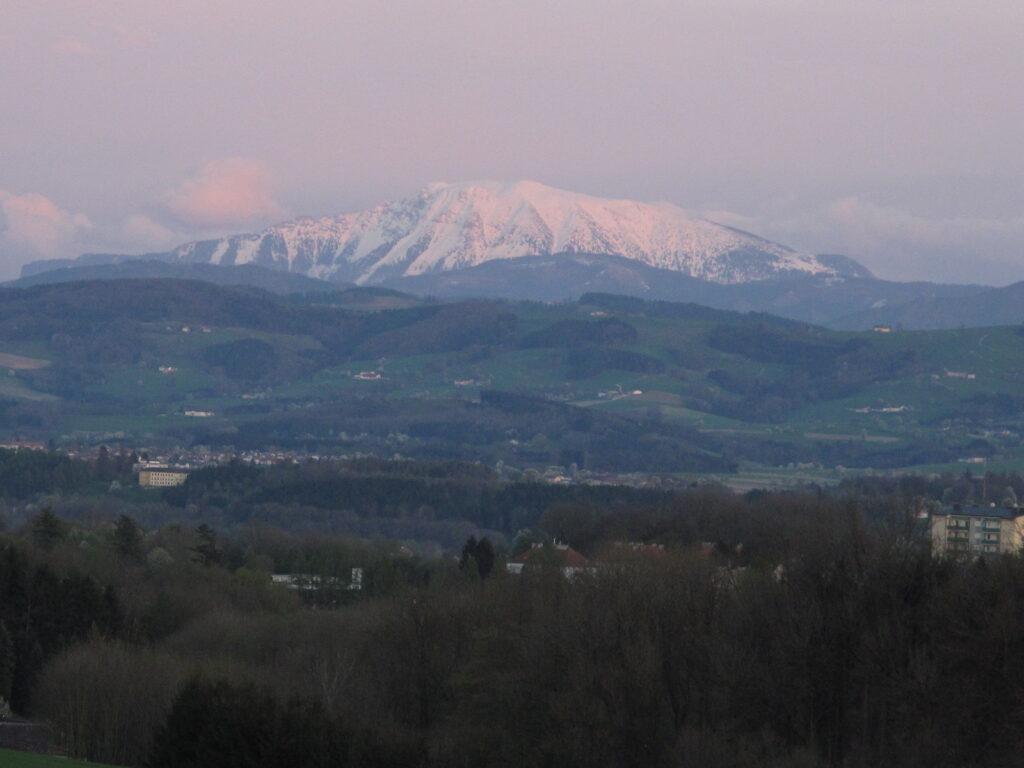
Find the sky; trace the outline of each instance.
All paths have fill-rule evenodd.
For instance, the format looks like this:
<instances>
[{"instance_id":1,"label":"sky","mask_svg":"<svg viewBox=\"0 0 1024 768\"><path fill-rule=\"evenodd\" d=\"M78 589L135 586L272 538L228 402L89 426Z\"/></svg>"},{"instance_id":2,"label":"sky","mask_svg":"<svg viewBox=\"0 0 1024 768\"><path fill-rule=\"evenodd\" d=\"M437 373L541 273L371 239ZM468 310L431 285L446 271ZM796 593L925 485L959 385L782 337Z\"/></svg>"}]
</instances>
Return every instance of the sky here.
<instances>
[{"instance_id":1,"label":"sky","mask_svg":"<svg viewBox=\"0 0 1024 768\"><path fill-rule=\"evenodd\" d=\"M0 26L0 280L14 277L24 262L96 251L149 253L202 237L255 230L296 215L330 215L412 195L431 181L530 180L593 195L672 203L807 252L849 254L886 279L1007 284L1024 278L1024 1L1012 0L390 0L5 0Z\"/></svg>"}]
</instances>

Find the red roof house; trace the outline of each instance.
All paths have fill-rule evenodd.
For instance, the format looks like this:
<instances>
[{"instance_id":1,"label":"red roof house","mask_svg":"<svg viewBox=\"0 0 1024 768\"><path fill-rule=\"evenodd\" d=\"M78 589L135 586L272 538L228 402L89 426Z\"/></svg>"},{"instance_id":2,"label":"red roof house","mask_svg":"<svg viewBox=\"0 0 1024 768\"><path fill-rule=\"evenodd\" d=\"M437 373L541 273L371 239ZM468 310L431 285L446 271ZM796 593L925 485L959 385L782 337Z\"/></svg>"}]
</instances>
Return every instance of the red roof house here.
<instances>
[{"instance_id":1,"label":"red roof house","mask_svg":"<svg viewBox=\"0 0 1024 768\"><path fill-rule=\"evenodd\" d=\"M552 544L533 544L529 550L509 560L506 566L508 573L520 574L528 563L557 565L568 579L580 572L591 568L590 562L587 558L567 544L556 543Z\"/></svg>"}]
</instances>

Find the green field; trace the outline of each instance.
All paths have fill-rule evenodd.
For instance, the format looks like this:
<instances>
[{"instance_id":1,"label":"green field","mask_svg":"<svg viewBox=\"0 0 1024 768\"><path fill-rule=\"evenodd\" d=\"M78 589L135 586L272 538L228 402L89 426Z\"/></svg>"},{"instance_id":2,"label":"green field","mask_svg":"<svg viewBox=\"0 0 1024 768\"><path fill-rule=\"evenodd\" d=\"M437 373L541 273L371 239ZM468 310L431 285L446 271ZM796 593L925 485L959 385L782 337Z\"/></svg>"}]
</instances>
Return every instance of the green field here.
<instances>
[{"instance_id":1,"label":"green field","mask_svg":"<svg viewBox=\"0 0 1024 768\"><path fill-rule=\"evenodd\" d=\"M853 341L881 356L913 359L913 363L888 372L883 366L844 397L811 399L807 405L789 408L783 419L752 419L727 415L729 403L743 401L744 394L723 389L715 377L725 375L766 385L793 380L793 393L815 385L799 378L799 362L757 358L715 347L707 341L717 324L707 321L608 313L635 328L636 340L611 347L650 357L665 366L662 372L638 372L610 366L582 374L566 363L572 345L523 348L514 342L471 355L458 350L354 359L282 381L259 381L228 386L212 371L196 367L197 354L211 343L252 337L290 351L316 351L320 346L313 337L215 328L211 334L177 334L157 345L180 370L165 376L148 367L112 367L91 391L117 399L151 402L131 417L136 430L193 426L179 415L185 408L203 407L221 413L242 402L242 393L262 392L261 404L274 408L372 395L392 399L471 399L484 388L517 392L641 418L658 411L663 419L722 436L746 434L753 439L769 439L803 446L806 451L821 443L859 442L894 447L935 438L933 423L956 417L958 400L1016 393L1024 343L1013 327L891 334L811 332L812 343L836 346ZM517 305L518 338L564 321L592 322L586 307ZM77 428L114 431L127 420L113 416L72 419ZM380 381L359 381L353 376L362 370L381 370ZM1016 429L1018 418L1000 425Z\"/></svg>"},{"instance_id":2,"label":"green field","mask_svg":"<svg viewBox=\"0 0 1024 768\"><path fill-rule=\"evenodd\" d=\"M22 752L0 749L0 765L4 768L105 768L104 764L94 763L68 759L63 757L39 755L34 753Z\"/></svg>"},{"instance_id":3,"label":"green field","mask_svg":"<svg viewBox=\"0 0 1024 768\"><path fill-rule=\"evenodd\" d=\"M700 471L681 457L715 453L721 466L764 468L769 475L785 477L790 465L818 466L823 471L940 467L962 469L979 456L998 466L1019 466L1024 438L1024 336L1016 326L894 333L838 332L778 318L595 295L585 303L472 302L363 313L317 305L286 304L212 287L176 286L171 282L146 287L145 304L116 305L130 300L113 285L95 284L83 314L54 317L44 338L37 338L33 319L58 299L31 296L0 310L0 351L12 368L0 367L0 429L22 438L218 446L250 450L263 445L328 453L365 453L504 462L515 467L576 464L601 471L635 471L639 461L591 460L601 443L629 448L643 438L650 456L681 451L679 471ZM483 403L495 391L534 399L535 405ZM574 420L550 410L548 403L572 405L587 414ZM54 287L62 306L81 300L81 289ZM213 411L209 419L184 417L185 410ZM624 422L644 425L646 433L632 433ZM358 379L361 371L374 371L381 379Z\"/></svg>"}]
</instances>

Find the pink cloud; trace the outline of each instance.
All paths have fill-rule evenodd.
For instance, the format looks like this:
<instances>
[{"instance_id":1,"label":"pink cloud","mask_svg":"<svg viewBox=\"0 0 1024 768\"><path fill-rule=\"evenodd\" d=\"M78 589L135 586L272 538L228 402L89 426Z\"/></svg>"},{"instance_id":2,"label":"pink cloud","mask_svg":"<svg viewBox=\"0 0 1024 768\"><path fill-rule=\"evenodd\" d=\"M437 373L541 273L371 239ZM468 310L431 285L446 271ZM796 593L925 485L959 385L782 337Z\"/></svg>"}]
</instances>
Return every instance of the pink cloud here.
<instances>
[{"instance_id":1,"label":"pink cloud","mask_svg":"<svg viewBox=\"0 0 1024 768\"><path fill-rule=\"evenodd\" d=\"M150 46L155 40L154 34L148 29L138 26L132 26L115 23L100 26L100 28L112 33L118 41L131 48L145 48Z\"/></svg>"},{"instance_id":2,"label":"pink cloud","mask_svg":"<svg viewBox=\"0 0 1024 768\"><path fill-rule=\"evenodd\" d=\"M80 237L94 228L86 214L66 212L44 196L36 193L14 194L0 189L0 211L3 215L0 225L0 240L10 249L30 256L43 257L59 257L69 255Z\"/></svg>"},{"instance_id":3,"label":"pink cloud","mask_svg":"<svg viewBox=\"0 0 1024 768\"><path fill-rule=\"evenodd\" d=\"M81 56L94 56L96 52L94 48L81 40L72 38L63 38L53 43L52 50L56 53L64 55Z\"/></svg>"},{"instance_id":4,"label":"pink cloud","mask_svg":"<svg viewBox=\"0 0 1024 768\"><path fill-rule=\"evenodd\" d=\"M285 213L272 197L270 174L262 164L245 158L229 158L208 163L193 177L184 181L165 197L167 210L177 219L188 226L213 229L249 226L282 217Z\"/></svg>"},{"instance_id":5,"label":"pink cloud","mask_svg":"<svg viewBox=\"0 0 1024 768\"><path fill-rule=\"evenodd\" d=\"M818 253L842 253L860 260L881 278L900 280L936 279L960 282L1006 283L1021 280L1021 244L1024 240L1024 215L931 216L896 206L880 204L857 196L849 196L816 205L794 198L783 198L753 215L726 211L708 211L703 214L714 221L750 231L801 250Z\"/></svg>"},{"instance_id":6,"label":"pink cloud","mask_svg":"<svg viewBox=\"0 0 1024 768\"><path fill-rule=\"evenodd\" d=\"M170 247L187 238L171 230L149 216L142 214L133 214L124 219L116 235L119 244L128 249L152 250Z\"/></svg>"}]
</instances>

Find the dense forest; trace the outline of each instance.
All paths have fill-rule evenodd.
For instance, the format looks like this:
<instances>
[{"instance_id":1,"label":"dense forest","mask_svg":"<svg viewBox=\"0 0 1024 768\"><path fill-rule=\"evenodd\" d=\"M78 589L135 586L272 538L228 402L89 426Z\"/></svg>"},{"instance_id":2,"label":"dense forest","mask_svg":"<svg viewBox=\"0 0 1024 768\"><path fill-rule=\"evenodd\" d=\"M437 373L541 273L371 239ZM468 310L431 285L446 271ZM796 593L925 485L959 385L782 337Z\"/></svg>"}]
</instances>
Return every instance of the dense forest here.
<instances>
[{"instance_id":1,"label":"dense forest","mask_svg":"<svg viewBox=\"0 0 1024 768\"><path fill-rule=\"evenodd\" d=\"M497 542L511 541L520 530L536 528L551 510L585 510L590 526L623 525L622 520L661 516L681 489L697 489L697 484L653 477L643 486L545 482L539 474L467 462L363 459L281 462L272 466L257 466L237 460L192 471L183 486L148 491L139 489L132 468L138 456L101 447L91 459L72 459L55 452L0 450L0 520L17 527L45 506L76 524L128 515L150 530L171 523L208 524L229 534L253 525L270 525L303 535L320 533L415 541L422 551L454 548L470 535L488 535ZM894 494L949 504L1013 503L1024 496L1024 482L1018 474L989 471L975 476L969 469L957 474L850 477L831 490L819 488L818 492L871 498ZM617 535L641 538L652 534L649 530L620 528Z\"/></svg>"},{"instance_id":2,"label":"dense forest","mask_svg":"<svg viewBox=\"0 0 1024 768\"><path fill-rule=\"evenodd\" d=\"M0 519L18 526L46 505L66 520L85 523L127 515L150 529L170 523L209 524L228 533L248 526L266 524L297 533L344 534L360 537L411 540L423 551L452 548L472 535L490 535L498 541L510 539L521 529L535 527L548 509L567 506L586 508L602 518L626 510L663 508L672 498L671 488L546 483L537 474L508 471L465 462L364 459L282 462L273 466L257 466L238 461L192 470L183 486L154 490L139 489L132 470L136 455L100 449L93 459L72 459L52 452L0 450Z\"/></svg>"},{"instance_id":3,"label":"dense forest","mask_svg":"<svg viewBox=\"0 0 1024 768\"><path fill-rule=\"evenodd\" d=\"M419 557L397 542L288 531L253 520L221 530L203 522L143 525L130 515L97 511L70 519L43 508L0 536L0 694L20 712L52 724L56 740L75 756L122 765L187 766L335 765L998 766L1014 764L1024 728L1016 659L1024 645L1024 561L1013 555L973 561L935 557L921 534L920 516L942 502L1024 493L1019 475L860 478L833 489L735 494L711 485L645 498L593 499L547 498L533 524L495 546L473 537L441 557ZM281 488L339 498L355 487L329 485L343 478L387 477L451 486L451 498L501 482L486 468L370 461L344 468L230 466L196 474L174 502L213 511L215 493L232 500ZM538 558L517 577L504 571L504 561L537 542L566 541L589 559L589 566L566 579L554 558ZM271 582L271 573L318 575L313 589L297 590ZM349 589L352 568L362 568L361 590ZM334 478L317 491L316 471Z\"/></svg>"}]
</instances>

